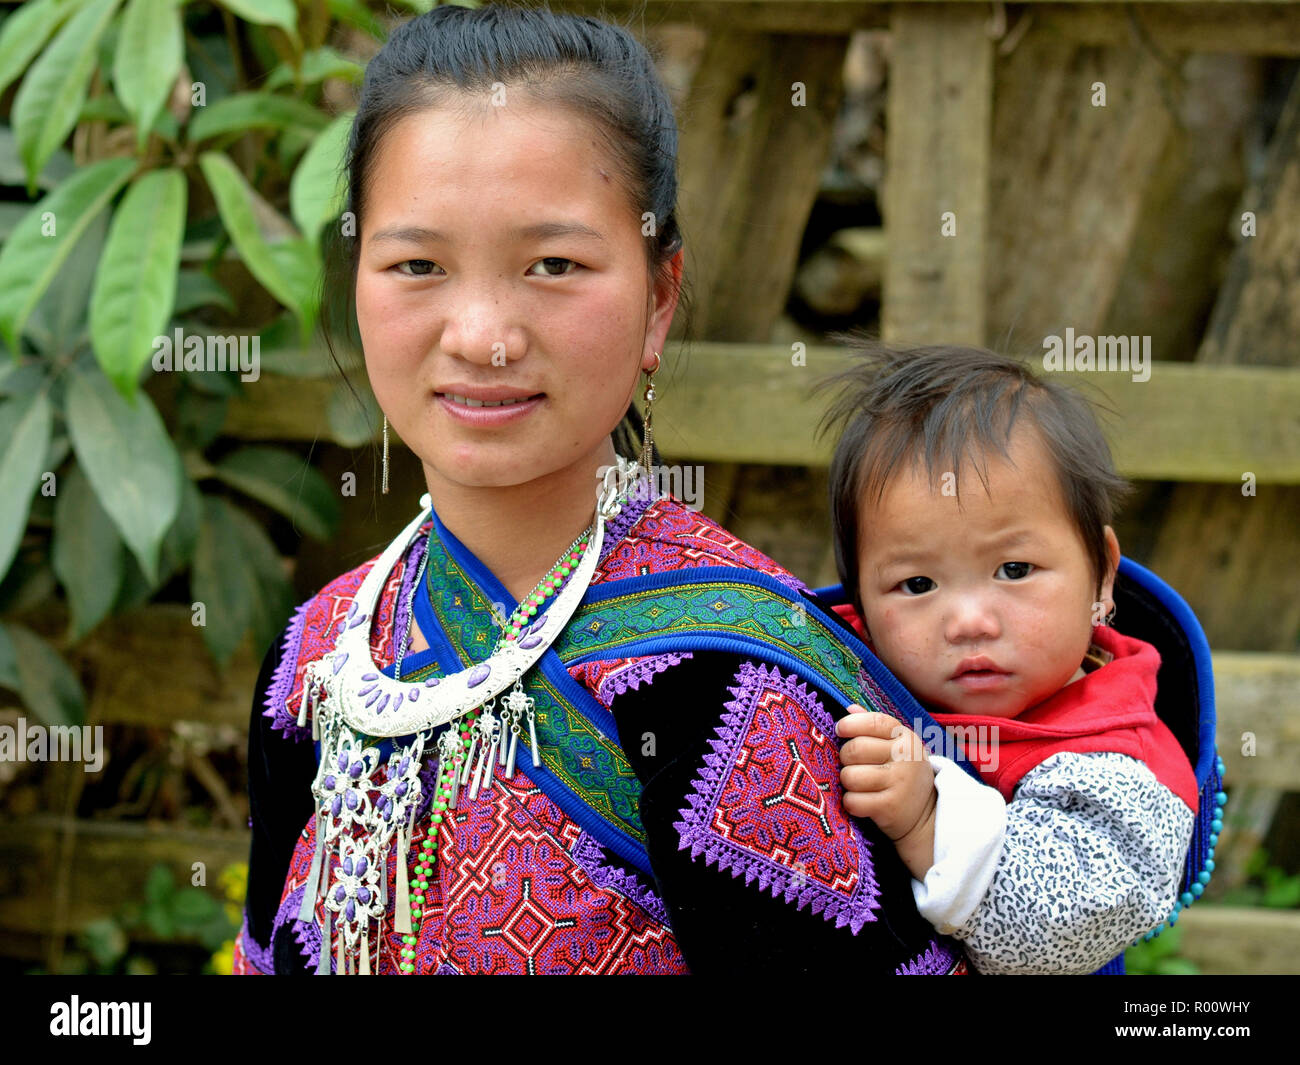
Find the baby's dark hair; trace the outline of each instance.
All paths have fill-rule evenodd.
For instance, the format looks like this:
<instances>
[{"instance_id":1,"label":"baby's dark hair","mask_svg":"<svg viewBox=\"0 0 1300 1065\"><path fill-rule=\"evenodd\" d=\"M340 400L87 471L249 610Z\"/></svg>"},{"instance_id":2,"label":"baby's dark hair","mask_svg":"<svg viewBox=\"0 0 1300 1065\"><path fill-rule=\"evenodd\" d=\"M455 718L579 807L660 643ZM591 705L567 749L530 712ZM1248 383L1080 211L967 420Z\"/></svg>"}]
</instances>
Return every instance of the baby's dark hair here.
<instances>
[{"instance_id":1,"label":"baby's dark hair","mask_svg":"<svg viewBox=\"0 0 1300 1065\"><path fill-rule=\"evenodd\" d=\"M1075 390L1035 375L1026 362L978 348L952 346L892 347L862 333L834 333L831 339L847 345L854 355L851 367L818 383L816 391L839 387L843 389L818 425L818 436L833 426L841 429L828 476L837 571L851 602L861 615L858 560L859 517L864 499L878 505L893 475L922 458L933 489L945 471L959 471L971 460L985 488L988 483L983 462L990 453L1009 458L1008 445L1018 420L1029 419L1050 455L1068 511L1081 536L1090 561L1097 596L1110 568L1103 531L1132 487L1115 469L1111 453L1090 402Z\"/></svg>"}]
</instances>

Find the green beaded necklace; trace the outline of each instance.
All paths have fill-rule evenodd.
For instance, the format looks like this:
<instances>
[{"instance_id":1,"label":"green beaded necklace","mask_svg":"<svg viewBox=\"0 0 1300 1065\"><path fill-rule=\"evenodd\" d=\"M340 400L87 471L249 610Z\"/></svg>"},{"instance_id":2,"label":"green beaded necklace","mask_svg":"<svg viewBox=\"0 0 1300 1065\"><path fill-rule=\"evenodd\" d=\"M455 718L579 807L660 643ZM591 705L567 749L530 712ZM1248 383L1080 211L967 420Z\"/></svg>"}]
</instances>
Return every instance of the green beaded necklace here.
<instances>
[{"instance_id":1,"label":"green beaded necklace","mask_svg":"<svg viewBox=\"0 0 1300 1065\"><path fill-rule=\"evenodd\" d=\"M441 759L430 819L429 833L422 842L413 867L415 886L410 895L411 933L402 935L400 971L406 974L414 973L417 943L430 879L436 866L439 828L451 809L453 797L459 790L456 781L462 770L472 743L472 730L482 708L474 708L458 726L454 723L448 727L460 729L454 757ZM552 569L519 604L508 621L497 646L517 638L527 619L535 615L546 599L556 594L579 562L592 532L590 525L565 551ZM405 881L405 868L398 875ZM399 900L402 893L399 885Z\"/></svg>"}]
</instances>

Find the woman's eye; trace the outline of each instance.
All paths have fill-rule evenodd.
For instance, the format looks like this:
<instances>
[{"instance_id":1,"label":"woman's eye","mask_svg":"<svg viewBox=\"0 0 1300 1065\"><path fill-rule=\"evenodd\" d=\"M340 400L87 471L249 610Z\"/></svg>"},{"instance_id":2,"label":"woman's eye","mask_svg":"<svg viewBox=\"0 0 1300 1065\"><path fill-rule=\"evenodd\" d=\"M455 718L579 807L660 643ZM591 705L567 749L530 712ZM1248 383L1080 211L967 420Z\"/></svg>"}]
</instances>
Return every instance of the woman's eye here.
<instances>
[{"instance_id":1,"label":"woman's eye","mask_svg":"<svg viewBox=\"0 0 1300 1065\"><path fill-rule=\"evenodd\" d=\"M905 590L905 594L912 595L920 595L930 590L934 587L934 583L930 578L923 576L917 576L906 579L900 583L899 587Z\"/></svg>"},{"instance_id":2,"label":"woman's eye","mask_svg":"<svg viewBox=\"0 0 1300 1065\"><path fill-rule=\"evenodd\" d=\"M437 265L432 260L414 259L395 264L398 271L409 276L428 276ZM408 266L413 267L409 273L402 268Z\"/></svg>"},{"instance_id":3,"label":"woman's eye","mask_svg":"<svg viewBox=\"0 0 1300 1065\"><path fill-rule=\"evenodd\" d=\"M538 261L537 265L547 264L548 267L557 264L561 266L568 264L576 268L580 265L572 260L561 257L548 257ZM562 276L574 272L574 270L561 270L556 273L547 273L540 276Z\"/></svg>"},{"instance_id":4,"label":"woman's eye","mask_svg":"<svg viewBox=\"0 0 1300 1065\"><path fill-rule=\"evenodd\" d=\"M1001 565L998 570L999 574L1004 572L1009 580L1019 580L1028 575L1033 568L1032 564L1021 562L1009 562Z\"/></svg>"}]
</instances>

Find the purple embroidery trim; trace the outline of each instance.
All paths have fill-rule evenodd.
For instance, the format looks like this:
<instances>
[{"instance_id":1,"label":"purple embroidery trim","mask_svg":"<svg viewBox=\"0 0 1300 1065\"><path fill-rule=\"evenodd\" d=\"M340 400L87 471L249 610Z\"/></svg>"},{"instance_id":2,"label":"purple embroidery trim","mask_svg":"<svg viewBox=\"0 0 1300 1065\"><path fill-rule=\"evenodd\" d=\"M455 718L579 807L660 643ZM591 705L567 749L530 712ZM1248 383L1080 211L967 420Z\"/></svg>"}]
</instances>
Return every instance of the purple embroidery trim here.
<instances>
[{"instance_id":1,"label":"purple embroidery trim","mask_svg":"<svg viewBox=\"0 0 1300 1065\"><path fill-rule=\"evenodd\" d=\"M418 537L407 557L395 612L394 655L399 648L405 648L412 618L406 611L406 604L423 556L423 550L428 544L428 534Z\"/></svg>"},{"instance_id":2,"label":"purple embroidery trim","mask_svg":"<svg viewBox=\"0 0 1300 1065\"><path fill-rule=\"evenodd\" d=\"M682 661L693 657L693 652L668 652L663 654L640 657L636 660L608 673L601 681L596 697L607 709L611 708L615 697L626 692L629 688L638 689L642 682L649 683L659 674Z\"/></svg>"},{"instance_id":3,"label":"purple embroidery trim","mask_svg":"<svg viewBox=\"0 0 1300 1065\"><path fill-rule=\"evenodd\" d=\"M320 928L313 922L299 921L296 916L301 907L305 886L300 886L285 897L275 915L271 938L272 943L280 929L291 924L294 936L302 954L307 960L310 971L314 972L319 959L322 938ZM265 972L274 973L271 951L269 946L267 950L268 967Z\"/></svg>"},{"instance_id":4,"label":"purple embroidery trim","mask_svg":"<svg viewBox=\"0 0 1300 1065\"><path fill-rule=\"evenodd\" d=\"M716 809L757 709L758 698L765 689L775 687L801 704L813 725L826 736L835 736L834 720L794 673L787 678L775 667L757 666L746 660L735 675L740 687L729 688L738 698L725 704L722 724L714 729L719 738L709 741L715 752L707 757L692 785L694 793L685 795L690 807L679 810L684 821L673 823L680 836L679 850L689 847L693 861L703 852L707 865L716 864L720 872L730 868L733 878L744 875L747 884L758 878L759 889L796 904L798 910L811 903L813 912L842 928L846 923L856 935L865 923L878 919L872 911L879 908L879 890L865 839L851 819L847 821L858 853L859 883L848 899L806 876L798 877L791 868L721 837L711 830Z\"/></svg>"},{"instance_id":5,"label":"purple embroidery trim","mask_svg":"<svg viewBox=\"0 0 1300 1065\"><path fill-rule=\"evenodd\" d=\"M607 854L593 836L584 831L579 836L571 854L576 863L581 866L595 884L599 887L617 892L637 905L661 924L668 926L670 922L667 907L651 888L632 872L626 872L611 865Z\"/></svg>"},{"instance_id":6,"label":"purple embroidery trim","mask_svg":"<svg viewBox=\"0 0 1300 1065\"><path fill-rule=\"evenodd\" d=\"M612 521L606 524L604 540L602 544L600 561L604 561L632 527L655 500L655 496L649 479L639 479L633 486L629 495L629 499Z\"/></svg>"},{"instance_id":7,"label":"purple embroidery trim","mask_svg":"<svg viewBox=\"0 0 1300 1065\"><path fill-rule=\"evenodd\" d=\"M269 975L274 974L274 967L273 954L269 947L264 948L257 943L249 929L247 919L247 912L245 912L240 934L242 938L243 950L246 959L251 963L262 973Z\"/></svg>"},{"instance_id":8,"label":"purple embroidery trim","mask_svg":"<svg viewBox=\"0 0 1300 1065\"><path fill-rule=\"evenodd\" d=\"M296 667L301 641L306 609L311 599L297 606L283 641L280 660L273 674L264 703L263 716L272 718L272 727L282 732L285 736L300 741L311 737L310 727L298 727L296 714L290 712L286 704L288 698L292 691L296 675Z\"/></svg>"},{"instance_id":9,"label":"purple embroidery trim","mask_svg":"<svg viewBox=\"0 0 1300 1065\"><path fill-rule=\"evenodd\" d=\"M940 940L933 940L927 950L895 970L895 975L947 975L958 962L958 954Z\"/></svg>"}]
</instances>

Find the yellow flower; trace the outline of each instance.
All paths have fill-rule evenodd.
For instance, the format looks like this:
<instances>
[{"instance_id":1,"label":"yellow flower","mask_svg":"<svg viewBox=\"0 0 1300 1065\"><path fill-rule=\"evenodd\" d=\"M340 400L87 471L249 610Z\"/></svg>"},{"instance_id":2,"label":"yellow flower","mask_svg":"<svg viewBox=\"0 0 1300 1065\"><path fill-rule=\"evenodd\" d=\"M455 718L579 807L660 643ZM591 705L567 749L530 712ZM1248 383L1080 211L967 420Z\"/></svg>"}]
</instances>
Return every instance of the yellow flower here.
<instances>
[{"instance_id":1,"label":"yellow flower","mask_svg":"<svg viewBox=\"0 0 1300 1065\"><path fill-rule=\"evenodd\" d=\"M248 870L246 862L237 862L226 866L219 875L218 880L227 898L231 901L237 903L242 903L246 895Z\"/></svg>"},{"instance_id":2,"label":"yellow flower","mask_svg":"<svg viewBox=\"0 0 1300 1065\"><path fill-rule=\"evenodd\" d=\"M232 939L223 944L221 948L212 955L211 963L216 975L233 975L233 963L234 943Z\"/></svg>"}]
</instances>

